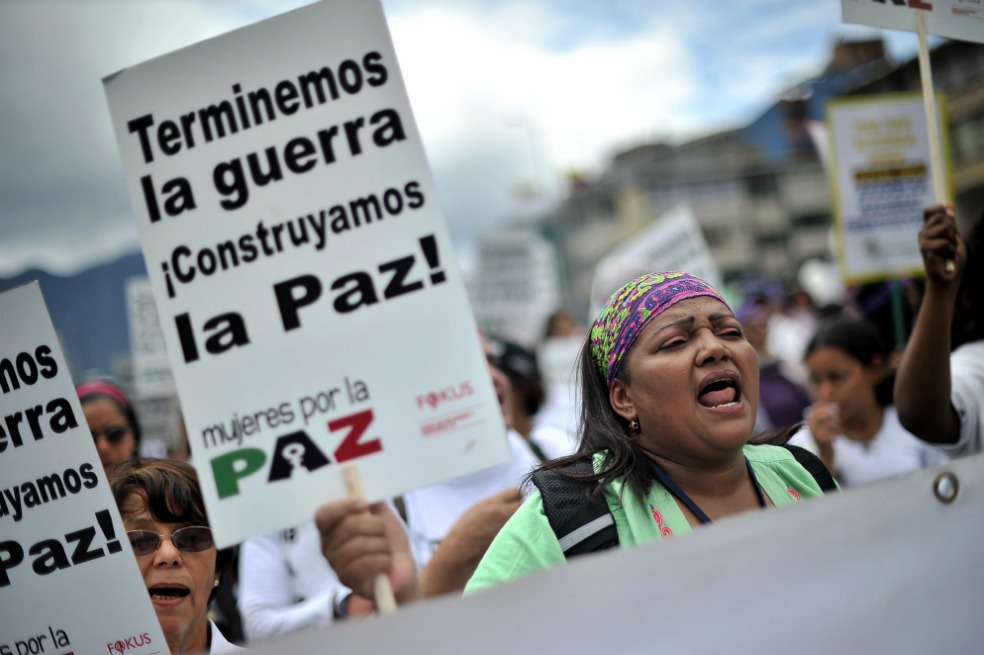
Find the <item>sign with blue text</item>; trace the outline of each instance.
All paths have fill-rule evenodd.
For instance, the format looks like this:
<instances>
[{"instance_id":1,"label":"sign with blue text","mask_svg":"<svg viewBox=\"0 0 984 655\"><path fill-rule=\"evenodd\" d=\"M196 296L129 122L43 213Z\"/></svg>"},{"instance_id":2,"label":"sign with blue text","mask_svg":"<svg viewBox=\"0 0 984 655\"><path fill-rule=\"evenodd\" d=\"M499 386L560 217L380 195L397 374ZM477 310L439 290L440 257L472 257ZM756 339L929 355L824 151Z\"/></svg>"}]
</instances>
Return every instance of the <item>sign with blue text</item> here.
<instances>
[{"instance_id":1,"label":"sign with blue text","mask_svg":"<svg viewBox=\"0 0 984 655\"><path fill-rule=\"evenodd\" d=\"M922 275L923 265L918 246L918 233L923 224L923 208L934 203L934 191L931 178L928 132L920 94L906 93L852 97L830 101L826 107L832 157L829 177L834 204L834 222L839 266L844 283L850 284ZM937 125L937 132L943 134L942 125ZM936 116L945 116L944 112L938 111Z\"/></svg>"},{"instance_id":2,"label":"sign with blue text","mask_svg":"<svg viewBox=\"0 0 984 655\"><path fill-rule=\"evenodd\" d=\"M143 653L166 652L167 646L127 537L37 281L0 294L0 459L0 640L0 655L98 653Z\"/></svg>"},{"instance_id":3,"label":"sign with blue text","mask_svg":"<svg viewBox=\"0 0 984 655\"><path fill-rule=\"evenodd\" d=\"M195 464L199 471L213 527L220 546L310 520L318 504L346 495L339 465L355 465L370 501L501 463L509 457L504 428L465 291L380 3L350 0L316 3L121 71L103 81Z\"/></svg>"}]
</instances>

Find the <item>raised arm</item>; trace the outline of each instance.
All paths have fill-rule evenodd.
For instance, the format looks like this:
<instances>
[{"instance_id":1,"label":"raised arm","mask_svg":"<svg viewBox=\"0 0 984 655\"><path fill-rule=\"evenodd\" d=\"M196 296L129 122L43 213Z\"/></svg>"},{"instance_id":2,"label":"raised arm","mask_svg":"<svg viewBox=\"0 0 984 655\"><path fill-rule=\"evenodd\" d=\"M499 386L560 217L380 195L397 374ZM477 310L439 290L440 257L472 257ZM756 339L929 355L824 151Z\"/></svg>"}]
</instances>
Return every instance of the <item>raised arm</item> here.
<instances>
[{"instance_id":1,"label":"raised arm","mask_svg":"<svg viewBox=\"0 0 984 655\"><path fill-rule=\"evenodd\" d=\"M919 244L926 272L926 290L909 342L905 349L895 382L894 398L900 421L906 429L925 441L944 444L958 442L960 430L960 420L951 402L950 356L951 346L950 338L954 309L967 255L965 245L959 234L951 207L933 205L924 210L925 222L919 234ZM947 261L954 263L948 270Z\"/></svg>"}]
</instances>

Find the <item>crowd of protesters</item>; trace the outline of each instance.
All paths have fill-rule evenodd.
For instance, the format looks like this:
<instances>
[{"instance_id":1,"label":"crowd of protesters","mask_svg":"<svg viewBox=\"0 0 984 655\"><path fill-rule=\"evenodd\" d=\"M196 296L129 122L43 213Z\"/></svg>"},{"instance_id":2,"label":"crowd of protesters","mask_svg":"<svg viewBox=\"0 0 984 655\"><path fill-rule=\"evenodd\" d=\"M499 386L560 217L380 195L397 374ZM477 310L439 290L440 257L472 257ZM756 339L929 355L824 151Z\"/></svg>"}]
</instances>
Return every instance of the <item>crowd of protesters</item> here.
<instances>
[{"instance_id":1,"label":"crowd of protesters","mask_svg":"<svg viewBox=\"0 0 984 655\"><path fill-rule=\"evenodd\" d=\"M502 335L480 334L512 459L502 465L405 493L402 497L371 505L356 499L326 503L305 524L248 539L235 549L215 549L193 465L176 459L141 457L141 426L127 394L110 380L87 381L78 387L80 402L172 653L224 653L289 632L367 615L377 610L375 577L386 574L398 603L480 590L552 566L580 553L678 537L731 514L799 503L980 452L984 430L984 310L973 283L982 279L982 219L962 237L950 207L932 206L918 240L926 271L925 282L906 282L918 292L905 333L880 318L893 295L872 287L848 289L841 301L818 307L803 290L761 283L745 288L735 302L705 281L682 272L655 272L626 282L587 328L562 309L551 316L541 342L525 345ZM577 509L614 518L590 540L573 544L563 538L564 523L553 516L553 488L572 488Z\"/></svg>"}]
</instances>

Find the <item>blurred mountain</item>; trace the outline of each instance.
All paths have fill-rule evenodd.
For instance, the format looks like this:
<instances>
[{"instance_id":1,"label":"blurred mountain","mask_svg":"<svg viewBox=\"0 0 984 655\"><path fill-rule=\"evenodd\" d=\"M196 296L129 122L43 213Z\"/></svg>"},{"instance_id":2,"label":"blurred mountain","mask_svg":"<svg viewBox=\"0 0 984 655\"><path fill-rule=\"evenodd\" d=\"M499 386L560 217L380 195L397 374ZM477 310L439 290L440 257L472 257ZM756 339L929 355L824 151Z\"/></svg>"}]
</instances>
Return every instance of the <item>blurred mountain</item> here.
<instances>
[{"instance_id":1,"label":"blurred mountain","mask_svg":"<svg viewBox=\"0 0 984 655\"><path fill-rule=\"evenodd\" d=\"M130 358L130 343L125 291L127 282L131 277L147 277L143 254L135 253L66 277L54 275L38 270L30 270L9 278L0 277L0 292L38 280L56 331L69 364L73 379L77 383L92 375L115 375L122 360Z\"/></svg>"}]
</instances>

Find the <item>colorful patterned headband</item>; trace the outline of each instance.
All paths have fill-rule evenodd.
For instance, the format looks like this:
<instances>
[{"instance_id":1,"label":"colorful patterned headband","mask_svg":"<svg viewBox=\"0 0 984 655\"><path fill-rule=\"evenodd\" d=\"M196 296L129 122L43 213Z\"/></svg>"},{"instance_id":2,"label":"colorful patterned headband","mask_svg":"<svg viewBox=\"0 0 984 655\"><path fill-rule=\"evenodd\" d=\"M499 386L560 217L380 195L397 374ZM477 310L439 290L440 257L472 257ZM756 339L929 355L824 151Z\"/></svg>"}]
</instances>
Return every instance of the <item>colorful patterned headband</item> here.
<instances>
[{"instance_id":1,"label":"colorful patterned headband","mask_svg":"<svg viewBox=\"0 0 984 655\"><path fill-rule=\"evenodd\" d=\"M723 296L703 280L683 272L663 272L644 275L628 283L611 295L605 307L593 323L590 334L591 350L595 365L610 387L625 355L646 325L654 318L673 305L683 300L701 296L709 296L717 299L730 307Z\"/></svg>"},{"instance_id":2,"label":"colorful patterned headband","mask_svg":"<svg viewBox=\"0 0 984 655\"><path fill-rule=\"evenodd\" d=\"M108 396L113 399L126 411L129 407L129 401L120 389L108 382L96 380L84 383L77 387L78 398L82 399L91 394L102 394Z\"/></svg>"}]
</instances>

